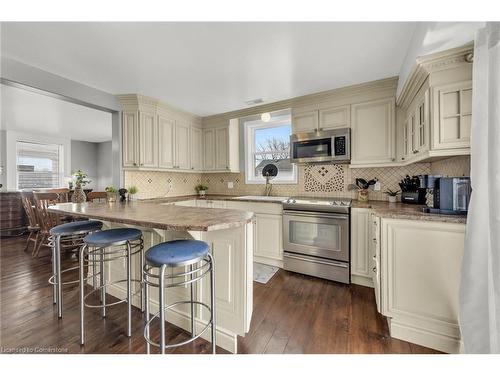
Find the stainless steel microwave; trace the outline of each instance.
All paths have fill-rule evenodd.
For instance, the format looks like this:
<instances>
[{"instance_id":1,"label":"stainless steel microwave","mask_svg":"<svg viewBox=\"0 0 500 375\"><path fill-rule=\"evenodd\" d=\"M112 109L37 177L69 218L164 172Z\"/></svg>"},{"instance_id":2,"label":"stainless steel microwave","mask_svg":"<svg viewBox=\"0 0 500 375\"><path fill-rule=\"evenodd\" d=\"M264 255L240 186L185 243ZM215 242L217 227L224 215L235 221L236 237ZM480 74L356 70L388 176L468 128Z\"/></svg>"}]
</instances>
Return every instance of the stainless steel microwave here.
<instances>
[{"instance_id":1,"label":"stainless steel microwave","mask_svg":"<svg viewBox=\"0 0 500 375\"><path fill-rule=\"evenodd\" d=\"M351 158L350 141L350 128L332 129L332 130L293 134L290 137L290 152L291 162L299 164L320 162L349 163Z\"/></svg>"}]
</instances>

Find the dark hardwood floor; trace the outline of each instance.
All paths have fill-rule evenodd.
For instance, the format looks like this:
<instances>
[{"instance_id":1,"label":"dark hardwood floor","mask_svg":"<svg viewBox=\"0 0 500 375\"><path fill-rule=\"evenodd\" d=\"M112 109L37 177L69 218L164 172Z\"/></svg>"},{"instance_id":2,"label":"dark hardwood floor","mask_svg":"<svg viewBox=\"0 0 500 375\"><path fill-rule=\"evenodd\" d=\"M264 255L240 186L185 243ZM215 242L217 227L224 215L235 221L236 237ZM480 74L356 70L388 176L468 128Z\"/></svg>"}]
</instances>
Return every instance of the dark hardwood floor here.
<instances>
[{"instance_id":1,"label":"dark hardwood floor","mask_svg":"<svg viewBox=\"0 0 500 375\"><path fill-rule=\"evenodd\" d=\"M349 286L280 270L266 285L254 283L254 308L250 332L243 338L239 338L238 349L240 353L438 353L432 350L402 341L390 338L386 321L376 310L373 289L355 285ZM97 309L86 309L86 345L79 346L79 310L78 287L70 286L64 287L64 302L63 319L58 319L55 307L52 303L52 288L47 282L51 271L50 258L47 250L41 250L41 258L32 258L29 252L24 253L25 237L0 239L0 352L49 350L53 352L74 353L145 353L145 346L142 334L142 315L138 309L133 308L133 334L131 338L125 337L126 314L125 305L119 305L108 309L108 315L104 320ZM169 353L210 353L212 345L204 340L199 339L189 345L170 350ZM168 323L167 328L168 342L178 342L189 337L188 333ZM217 353L227 353L219 347ZM72 262L68 256L63 262ZM159 339L152 334L154 340Z\"/></svg>"}]
</instances>

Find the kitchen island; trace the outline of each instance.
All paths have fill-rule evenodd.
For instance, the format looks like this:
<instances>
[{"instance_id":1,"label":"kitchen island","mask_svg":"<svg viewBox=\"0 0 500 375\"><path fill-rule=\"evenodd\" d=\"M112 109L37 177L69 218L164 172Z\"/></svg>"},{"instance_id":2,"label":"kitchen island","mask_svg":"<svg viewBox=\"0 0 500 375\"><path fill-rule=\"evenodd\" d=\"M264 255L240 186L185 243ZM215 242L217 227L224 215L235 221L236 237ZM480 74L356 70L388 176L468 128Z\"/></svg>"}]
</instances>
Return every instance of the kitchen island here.
<instances>
[{"instance_id":1,"label":"kitchen island","mask_svg":"<svg viewBox=\"0 0 500 375\"><path fill-rule=\"evenodd\" d=\"M195 239L207 242L215 259L215 284L217 327L217 345L233 353L237 353L237 336L244 336L249 330L253 306L253 213L239 210L169 206L151 202L134 202L121 203L65 203L52 206L49 210L55 213L100 220L104 223L103 230L120 227L134 227L142 230L144 241L144 251L156 244L166 241L182 239ZM168 322L190 331L190 310L186 307L180 306L165 314ZM122 258L111 262L107 262L107 282L124 279L126 274L126 265ZM169 288L166 294L167 303L189 299L189 288L185 287ZM208 279L203 279L195 291L197 299L208 303L209 298ZM123 299L126 294L125 284L108 287L107 292L113 296ZM204 310L198 309L196 313L196 327L198 331L204 326L209 318ZM153 288L150 293L151 313L156 313L158 308L157 300L158 292ZM133 279L140 278L139 258L135 257L132 262ZM135 293L132 304L137 307L141 307L140 294ZM133 293L139 292L139 285L134 285ZM202 337L209 339L208 330ZM143 324L143 322L133 322L133 324Z\"/></svg>"}]
</instances>

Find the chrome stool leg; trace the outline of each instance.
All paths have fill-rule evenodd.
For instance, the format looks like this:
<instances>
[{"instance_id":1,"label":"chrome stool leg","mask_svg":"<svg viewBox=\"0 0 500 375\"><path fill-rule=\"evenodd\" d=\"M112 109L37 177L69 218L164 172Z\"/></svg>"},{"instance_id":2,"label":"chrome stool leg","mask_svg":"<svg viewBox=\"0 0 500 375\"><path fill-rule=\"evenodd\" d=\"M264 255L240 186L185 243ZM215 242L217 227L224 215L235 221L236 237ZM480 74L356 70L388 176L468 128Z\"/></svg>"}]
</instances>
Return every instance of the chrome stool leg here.
<instances>
[{"instance_id":1,"label":"chrome stool leg","mask_svg":"<svg viewBox=\"0 0 500 375\"><path fill-rule=\"evenodd\" d=\"M62 291L61 268L61 236L57 235L56 234L55 241L56 264L56 271L57 277L56 275L57 293L57 297L58 317L62 319Z\"/></svg>"},{"instance_id":2,"label":"chrome stool leg","mask_svg":"<svg viewBox=\"0 0 500 375\"><path fill-rule=\"evenodd\" d=\"M57 286L55 282L56 280L57 274L56 261L56 253L55 246L53 246L52 249L52 276L53 284L52 282L53 290L53 304L57 304Z\"/></svg>"},{"instance_id":3,"label":"chrome stool leg","mask_svg":"<svg viewBox=\"0 0 500 375\"><path fill-rule=\"evenodd\" d=\"M80 296L80 344L83 345L84 343L84 281L84 255L87 248L86 244L81 247L79 254L79 265L80 263L79 272L79 276Z\"/></svg>"},{"instance_id":4,"label":"chrome stool leg","mask_svg":"<svg viewBox=\"0 0 500 375\"><path fill-rule=\"evenodd\" d=\"M166 265L163 265L160 270L159 287L159 309L160 329L160 346L161 354L165 354L165 315L164 317L165 311L165 305L164 296L165 292L164 287L164 282L166 267Z\"/></svg>"},{"instance_id":5,"label":"chrome stool leg","mask_svg":"<svg viewBox=\"0 0 500 375\"><path fill-rule=\"evenodd\" d=\"M131 266L131 249L130 242L127 241L127 313L128 317L127 326L127 335L129 338L132 334L132 319L131 315L132 315L131 309L132 303L131 298L132 300L131 279L132 281Z\"/></svg>"},{"instance_id":6,"label":"chrome stool leg","mask_svg":"<svg viewBox=\"0 0 500 375\"><path fill-rule=\"evenodd\" d=\"M149 342L150 337L149 332L149 323L148 325L149 319L149 289L147 273L144 272L144 265L141 270L142 278L142 282L144 290L144 309L145 327L144 334L146 338L146 353L150 355L150 350L151 346Z\"/></svg>"},{"instance_id":7,"label":"chrome stool leg","mask_svg":"<svg viewBox=\"0 0 500 375\"><path fill-rule=\"evenodd\" d=\"M103 306L102 309L102 318L106 317L106 288L105 283L106 285L105 261L104 263L105 254L104 249L101 248L100 251L99 259L100 259L99 263L100 269L100 275L99 275L101 291L101 301Z\"/></svg>"},{"instance_id":8,"label":"chrome stool leg","mask_svg":"<svg viewBox=\"0 0 500 375\"><path fill-rule=\"evenodd\" d=\"M212 314L211 321L212 319L211 326L212 353L216 355L216 321L215 298L215 264L213 256L209 252L208 255L211 263L210 276L211 301L211 316Z\"/></svg>"},{"instance_id":9,"label":"chrome stool leg","mask_svg":"<svg viewBox=\"0 0 500 375\"><path fill-rule=\"evenodd\" d=\"M194 300L194 284L195 283L191 282L190 287L191 311L191 336L194 337L195 335L195 320L194 315L195 317ZM191 281L193 280L193 276L192 271L193 273L193 265L190 265L189 268Z\"/></svg>"}]
</instances>

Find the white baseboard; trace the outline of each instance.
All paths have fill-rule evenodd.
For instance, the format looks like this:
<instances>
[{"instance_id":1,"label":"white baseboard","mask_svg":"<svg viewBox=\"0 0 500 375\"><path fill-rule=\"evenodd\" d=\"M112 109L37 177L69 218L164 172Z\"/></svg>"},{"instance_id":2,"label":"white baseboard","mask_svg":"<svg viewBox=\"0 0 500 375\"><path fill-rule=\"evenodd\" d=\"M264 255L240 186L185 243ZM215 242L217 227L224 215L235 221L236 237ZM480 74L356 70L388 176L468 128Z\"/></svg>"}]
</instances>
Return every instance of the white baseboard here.
<instances>
[{"instance_id":1,"label":"white baseboard","mask_svg":"<svg viewBox=\"0 0 500 375\"><path fill-rule=\"evenodd\" d=\"M374 288L373 280L371 278L363 276L355 275L351 275L351 283L354 284L360 285L372 288Z\"/></svg>"},{"instance_id":2,"label":"white baseboard","mask_svg":"<svg viewBox=\"0 0 500 375\"><path fill-rule=\"evenodd\" d=\"M216 332L216 345L232 353L237 353L237 334L227 331L217 327ZM191 323L191 319L189 315L184 313L181 311L174 308L167 311L166 318L167 321L187 331L190 331ZM117 298L121 299L126 298L126 290L118 285L112 285L106 288L107 293ZM198 318L195 319L196 331L199 332L206 324L206 322ZM156 314L158 311L158 304L152 300L150 303L150 314ZM140 308L141 304L139 295L137 295L132 298L133 305ZM210 342L210 328L208 328L201 337ZM140 324L138 322L132 322L132 324ZM143 324L142 320L140 323Z\"/></svg>"},{"instance_id":3,"label":"white baseboard","mask_svg":"<svg viewBox=\"0 0 500 375\"><path fill-rule=\"evenodd\" d=\"M388 319L390 333L391 337L410 342L419 345L440 351L453 354L463 353L463 346L461 340L457 338L434 332L393 320L395 319L394 318Z\"/></svg>"}]
</instances>

